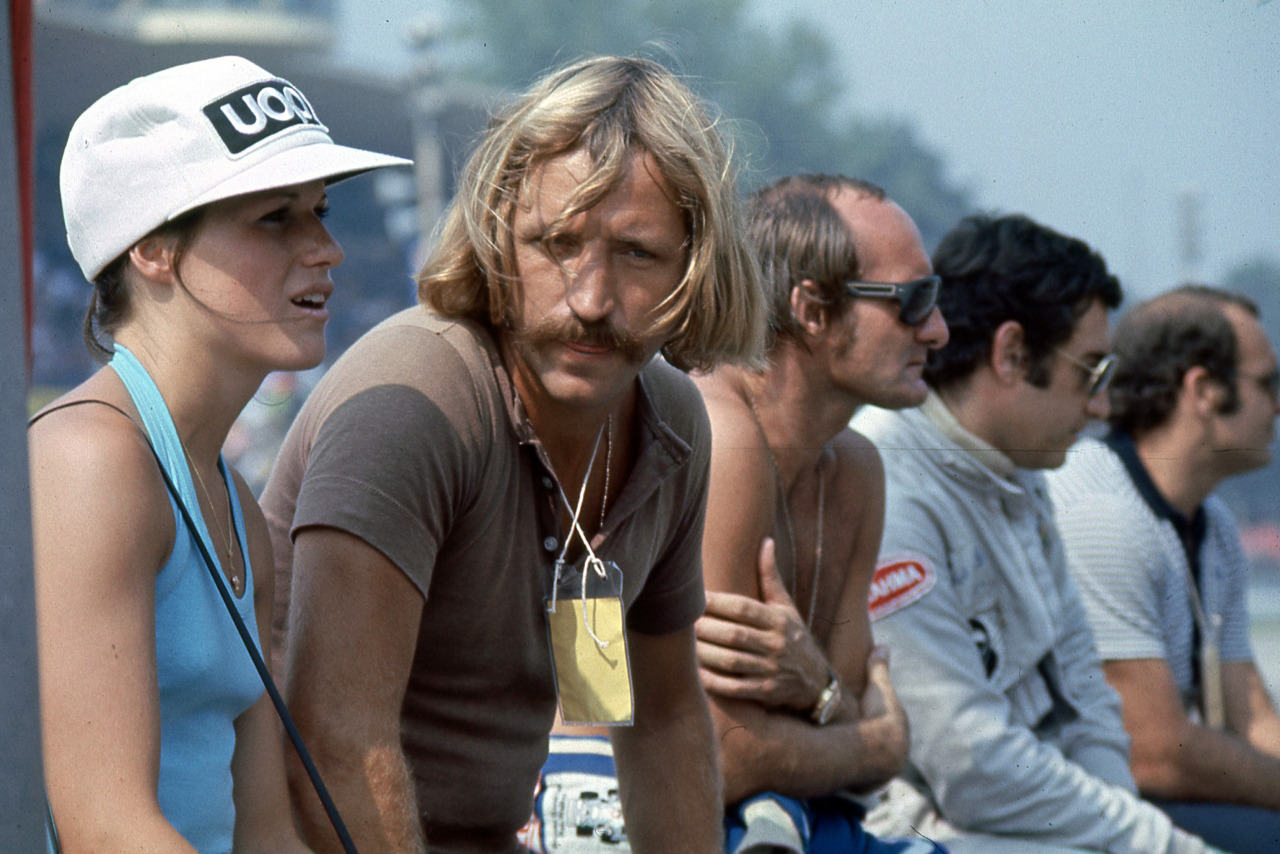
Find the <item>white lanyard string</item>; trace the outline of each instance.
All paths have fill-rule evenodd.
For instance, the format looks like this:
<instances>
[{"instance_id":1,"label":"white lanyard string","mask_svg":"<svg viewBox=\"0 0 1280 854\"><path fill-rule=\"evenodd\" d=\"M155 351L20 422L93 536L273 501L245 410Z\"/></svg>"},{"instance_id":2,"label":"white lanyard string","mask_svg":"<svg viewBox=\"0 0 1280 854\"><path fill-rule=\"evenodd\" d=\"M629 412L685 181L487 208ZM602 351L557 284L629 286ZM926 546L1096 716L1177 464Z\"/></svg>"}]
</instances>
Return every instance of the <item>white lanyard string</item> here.
<instances>
[{"instance_id":1,"label":"white lanyard string","mask_svg":"<svg viewBox=\"0 0 1280 854\"><path fill-rule=\"evenodd\" d=\"M583 605L583 618L584 626L591 637L600 649L606 648L610 643L601 640L595 633L587 617L587 583L589 574L592 570L602 579L607 577L605 565L596 555L580 523L580 516L593 467L607 423L597 434L588 468L583 480L577 504L573 508L570 532L565 538L562 549L555 562L555 571L549 612L555 613L559 582L565 562L566 554L576 532L586 548L588 555L584 562L581 585L581 598ZM570 507L570 503L557 477L556 480L557 489L566 508Z\"/></svg>"},{"instance_id":2,"label":"white lanyard string","mask_svg":"<svg viewBox=\"0 0 1280 854\"><path fill-rule=\"evenodd\" d=\"M1190 567L1190 554L1186 566L1186 576L1194 618L1201 637L1200 648L1197 652L1200 662L1201 709L1208 727L1220 730L1225 727L1225 711L1221 670L1220 638L1222 617L1219 613L1206 614L1195 577Z\"/></svg>"}]
</instances>

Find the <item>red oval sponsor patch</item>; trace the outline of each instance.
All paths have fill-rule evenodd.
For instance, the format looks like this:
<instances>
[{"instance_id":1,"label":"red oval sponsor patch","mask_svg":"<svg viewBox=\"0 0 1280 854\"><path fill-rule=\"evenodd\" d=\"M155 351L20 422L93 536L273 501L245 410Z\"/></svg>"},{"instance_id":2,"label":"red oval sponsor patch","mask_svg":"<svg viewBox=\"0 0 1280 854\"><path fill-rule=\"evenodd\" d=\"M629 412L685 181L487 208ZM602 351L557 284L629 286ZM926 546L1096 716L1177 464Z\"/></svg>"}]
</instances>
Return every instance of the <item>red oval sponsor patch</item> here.
<instances>
[{"instance_id":1,"label":"red oval sponsor patch","mask_svg":"<svg viewBox=\"0 0 1280 854\"><path fill-rule=\"evenodd\" d=\"M932 589L936 581L936 574L929 561L918 557L895 557L887 560L876 568L870 587L869 600L869 613L872 621L891 614L916 601Z\"/></svg>"}]
</instances>

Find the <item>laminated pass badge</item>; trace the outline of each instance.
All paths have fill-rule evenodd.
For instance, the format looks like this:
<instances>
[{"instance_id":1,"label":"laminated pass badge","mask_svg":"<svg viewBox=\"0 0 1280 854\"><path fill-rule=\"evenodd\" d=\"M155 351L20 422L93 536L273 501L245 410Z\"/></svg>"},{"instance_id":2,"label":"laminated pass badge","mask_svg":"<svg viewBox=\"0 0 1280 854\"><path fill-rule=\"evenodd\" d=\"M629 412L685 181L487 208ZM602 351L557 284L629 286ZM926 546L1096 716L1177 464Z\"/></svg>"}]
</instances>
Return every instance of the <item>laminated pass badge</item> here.
<instances>
[{"instance_id":1,"label":"laminated pass badge","mask_svg":"<svg viewBox=\"0 0 1280 854\"><path fill-rule=\"evenodd\" d=\"M632 723L634 706L622 602L622 571L613 561L606 562L597 557L579 522L583 501L600 440L598 436L572 519L570 532L556 561L550 596L546 603L546 615L557 694L562 720L567 724L590 725L628 725ZM587 551L581 568L566 566L565 555L575 534L580 538ZM569 503L562 490L561 497L567 507Z\"/></svg>"},{"instance_id":2,"label":"laminated pass badge","mask_svg":"<svg viewBox=\"0 0 1280 854\"><path fill-rule=\"evenodd\" d=\"M546 610L558 699L562 718L566 724L595 725L629 725L633 718L633 699L621 595L622 573L616 563L603 561L588 553L581 571L558 564L559 583L553 584L553 592L547 603Z\"/></svg>"}]
</instances>

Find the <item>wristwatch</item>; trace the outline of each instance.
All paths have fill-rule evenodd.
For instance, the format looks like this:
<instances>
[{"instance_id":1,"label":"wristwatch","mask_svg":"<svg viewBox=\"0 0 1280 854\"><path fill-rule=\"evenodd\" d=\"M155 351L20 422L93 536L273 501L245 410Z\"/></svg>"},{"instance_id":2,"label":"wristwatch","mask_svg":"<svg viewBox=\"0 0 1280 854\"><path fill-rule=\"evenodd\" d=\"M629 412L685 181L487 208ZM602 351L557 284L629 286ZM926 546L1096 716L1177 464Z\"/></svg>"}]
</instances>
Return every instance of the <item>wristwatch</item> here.
<instances>
[{"instance_id":1,"label":"wristwatch","mask_svg":"<svg viewBox=\"0 0 1280 854\"><path fill-rule=\"evenodd\" d=\"M828 665L829 682L820 694L814 706L810 712L810 719L816 724L820 726L827 724L833 717L840 704L842 693L839 679L832 668Z\"/></svg>"}]
</instances>

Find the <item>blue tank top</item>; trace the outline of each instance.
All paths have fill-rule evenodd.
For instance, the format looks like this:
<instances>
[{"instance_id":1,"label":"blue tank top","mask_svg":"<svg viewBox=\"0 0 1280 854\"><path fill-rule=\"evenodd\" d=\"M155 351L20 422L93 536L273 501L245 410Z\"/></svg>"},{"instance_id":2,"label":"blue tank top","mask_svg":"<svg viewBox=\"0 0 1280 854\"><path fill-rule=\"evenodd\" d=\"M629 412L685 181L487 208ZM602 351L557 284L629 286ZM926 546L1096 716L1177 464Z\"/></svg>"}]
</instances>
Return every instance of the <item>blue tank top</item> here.
<instances>
[{"instance_id":1,"label":"blue tank top","mask_svg":"<svg viewBox=\"0 0 1280 854\"><path fill-rule=\"evenodd\" d=\"M201 854L226 854L231 851L235 815L230 764L235 745L234 720L260 697L265 689L171 495L176 531L172 553L156 577L155 629L160 708L161 741L158 798L164 816ZM219 550L214 546L202 514L182 445L161 393L141 363L125 348L117 344L110 365L122 379L164 466L198 528L205 545L217 564ZM241 505L222 456L217 463L232 500L233 517L245 568L245 593L235 604L261 652L253 604L254 578L250 564Z\"/></svg>"}]
</instances>

